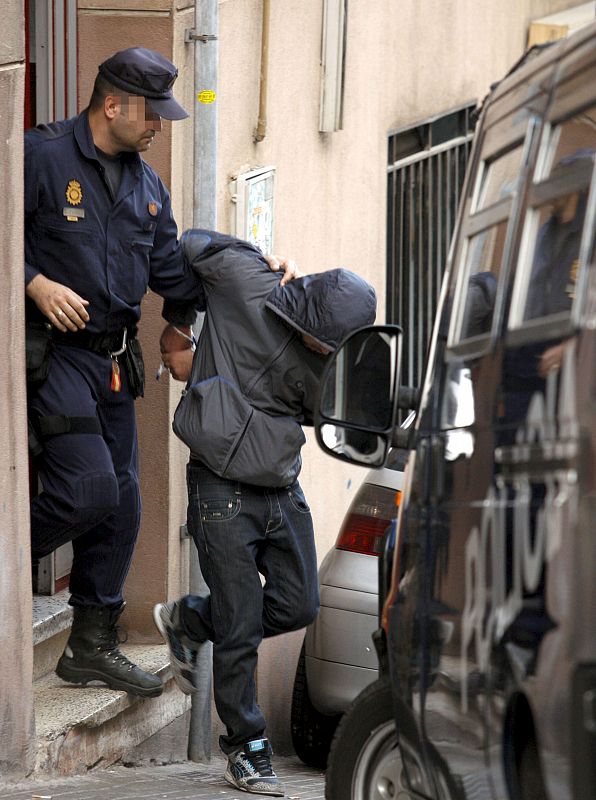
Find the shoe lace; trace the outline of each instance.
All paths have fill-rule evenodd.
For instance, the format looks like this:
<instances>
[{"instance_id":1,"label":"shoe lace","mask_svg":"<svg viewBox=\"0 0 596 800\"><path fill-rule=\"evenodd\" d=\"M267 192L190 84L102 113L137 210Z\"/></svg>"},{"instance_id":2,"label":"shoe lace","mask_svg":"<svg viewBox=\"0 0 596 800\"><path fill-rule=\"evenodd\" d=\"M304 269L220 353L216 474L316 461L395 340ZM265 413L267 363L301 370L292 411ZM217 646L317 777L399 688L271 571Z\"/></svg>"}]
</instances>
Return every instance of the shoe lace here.
<instances>
[{"instance_id":1,"label":"shoe lace","mask_svg":"<svg viewBox=\"0 0 596 800\"><path fill-rule=\"evenodd\" d=\"M253 774L258 774L262 776L270 776L274 775L269 755L266 753L257 753L255 754L245 755L245 760L250 771L254 771Z\"/></svg>"},{"instance_id":2,"label":"shoe lace","mask_svg":"<svg viewBox=\"0 0 596 800\"><path fill-rule=\"evenodd\" d=\"M129 637L127 633L120 625L114 625L99 637L102 641L98 648L114 661L115 663L119 662L128 667L129 671L134 668L135 664L128 659L119 649L119 645L125 643Z\"/></svg>"}]
</instances>

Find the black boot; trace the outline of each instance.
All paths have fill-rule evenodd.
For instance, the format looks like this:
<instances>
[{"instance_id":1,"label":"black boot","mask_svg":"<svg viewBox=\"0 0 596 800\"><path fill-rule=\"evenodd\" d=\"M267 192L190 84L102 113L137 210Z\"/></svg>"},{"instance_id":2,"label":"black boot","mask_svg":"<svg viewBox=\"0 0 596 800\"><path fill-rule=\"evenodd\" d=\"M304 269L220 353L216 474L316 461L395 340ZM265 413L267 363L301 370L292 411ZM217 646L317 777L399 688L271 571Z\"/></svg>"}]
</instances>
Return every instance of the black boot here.
<instances>
[{"instance_id":1,"label":"black boot","mask_svg":"<svg viewBox=\"0 0 596 800\"><path fill-rule=\"evenodd\" d=\"M112 689L121 690L144 697L152 697L160 695L163 690L162 680L158 676L146 672L128 660L118 649L118 637L116 622L125 607L123 603L115 607L102 606L98 607L75 607L72 629L65 650L58 663L56 670L57 675L65 681L84 685L92 681L100 681Z\"/></svg>"}]
</instances>

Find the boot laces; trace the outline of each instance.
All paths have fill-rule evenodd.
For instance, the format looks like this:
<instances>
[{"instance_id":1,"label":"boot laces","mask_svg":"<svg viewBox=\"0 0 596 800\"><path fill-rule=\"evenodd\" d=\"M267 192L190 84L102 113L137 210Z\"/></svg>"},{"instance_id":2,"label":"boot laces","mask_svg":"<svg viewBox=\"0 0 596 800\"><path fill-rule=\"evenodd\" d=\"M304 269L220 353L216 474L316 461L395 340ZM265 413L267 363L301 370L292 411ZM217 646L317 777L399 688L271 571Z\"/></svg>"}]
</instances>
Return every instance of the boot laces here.
<instances>
[{"instance_id":1,"label":"boot laces","mask_svg":"<svg viewBox=\"0 0 596 800\"><path fill-rule=\"evenodd\" d=\"M106 633L100 637L106 641L99 645L98 649L106 653L107 656L112 658L115 663L119 662L128 667L129 672L135 665L120 651L118 646L126 642L128 638L127 632L120 625L114 625L105 632Z\"/></svg>"}]
</instances>

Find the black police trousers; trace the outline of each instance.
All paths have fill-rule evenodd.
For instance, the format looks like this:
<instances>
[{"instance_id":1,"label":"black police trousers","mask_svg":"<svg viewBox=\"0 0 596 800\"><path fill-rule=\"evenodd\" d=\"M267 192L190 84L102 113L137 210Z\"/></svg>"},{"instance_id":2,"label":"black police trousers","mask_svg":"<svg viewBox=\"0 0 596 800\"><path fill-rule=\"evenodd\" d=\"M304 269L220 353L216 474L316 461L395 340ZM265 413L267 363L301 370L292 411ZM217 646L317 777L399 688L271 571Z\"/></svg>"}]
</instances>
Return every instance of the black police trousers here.
<instances>
[{"instance_id":1,"label":"black police trousers","mask_svg":"<svg viewBox=\"0 0 596 800\"><path fill-rule=\"evenodd\" d=\"M115 605L122 602L122 588L129 569L139 527L141 506L138 478L138 453L134 401L129 391L125 369L120 369L121 391L111 389L112 362L109 356L70 346L56 345L53 350L48 377L29 398L30 407L37 416L97 417L102 433L67 433L49 436L43 440L43 451L37 462L43 491L31 502L32 557L37 558L46 555L62 544L72 540L74 555L70 581L71 604L76 606Z\"/></svg>"}]
</instances>

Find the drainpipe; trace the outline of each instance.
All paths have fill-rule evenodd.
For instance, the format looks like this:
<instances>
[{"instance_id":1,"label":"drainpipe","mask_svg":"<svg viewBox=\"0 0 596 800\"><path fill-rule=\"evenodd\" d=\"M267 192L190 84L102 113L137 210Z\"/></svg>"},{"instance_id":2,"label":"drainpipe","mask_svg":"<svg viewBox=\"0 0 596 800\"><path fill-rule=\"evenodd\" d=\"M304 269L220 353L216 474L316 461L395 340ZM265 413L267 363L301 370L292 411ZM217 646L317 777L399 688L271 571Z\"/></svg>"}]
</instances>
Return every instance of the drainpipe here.
<instances>
[{"instance_id":1,"label":"drainpipe","mask_svg":"<svg viewBox=\"0 0 596 800\"><path fill-rule=\"evenodd\" d=\"M195 43L194 100L194 183L193 206L193 226L216 230L216 178L217 156L217 105L216 101L217 87L218 37L218 0L195 0L195 30L186 31L185 41Z\"/></svg>"},{"instance_id":2,"label":"drainpipe","mask_svg":"<svg viewBox=\"0 0 596 800\"><path fill-rule=\"evenodd\" d=\"M268 77L268 60L270 17L270 0L263 0L262 19L261 54L260 77L259 102L259 110L257 126L254 133L254 141L258 143L265 139L267 124L267 99Z\"/></svg>"},{"instance_id":3,"label":"drainpipe","mask_svg":"<svg viewBox=\"0 0 596 800\"><path fill-rule=\"evenodd\" d=\"M193 196L193 227L216 230L216 217L217 119L218 11L218 0L195 0L195 29L185 31L185 41L194 44L194 173ZM207 642L199 648L196 669L199 690L192 695L188 748L188 759L200 762L209 761L211 756L211 744L212 642ZM208 590L200 569L196 548L191 546L189 577L189 593L197 595L208 595Z\"/></svg>"}]
</instances>

